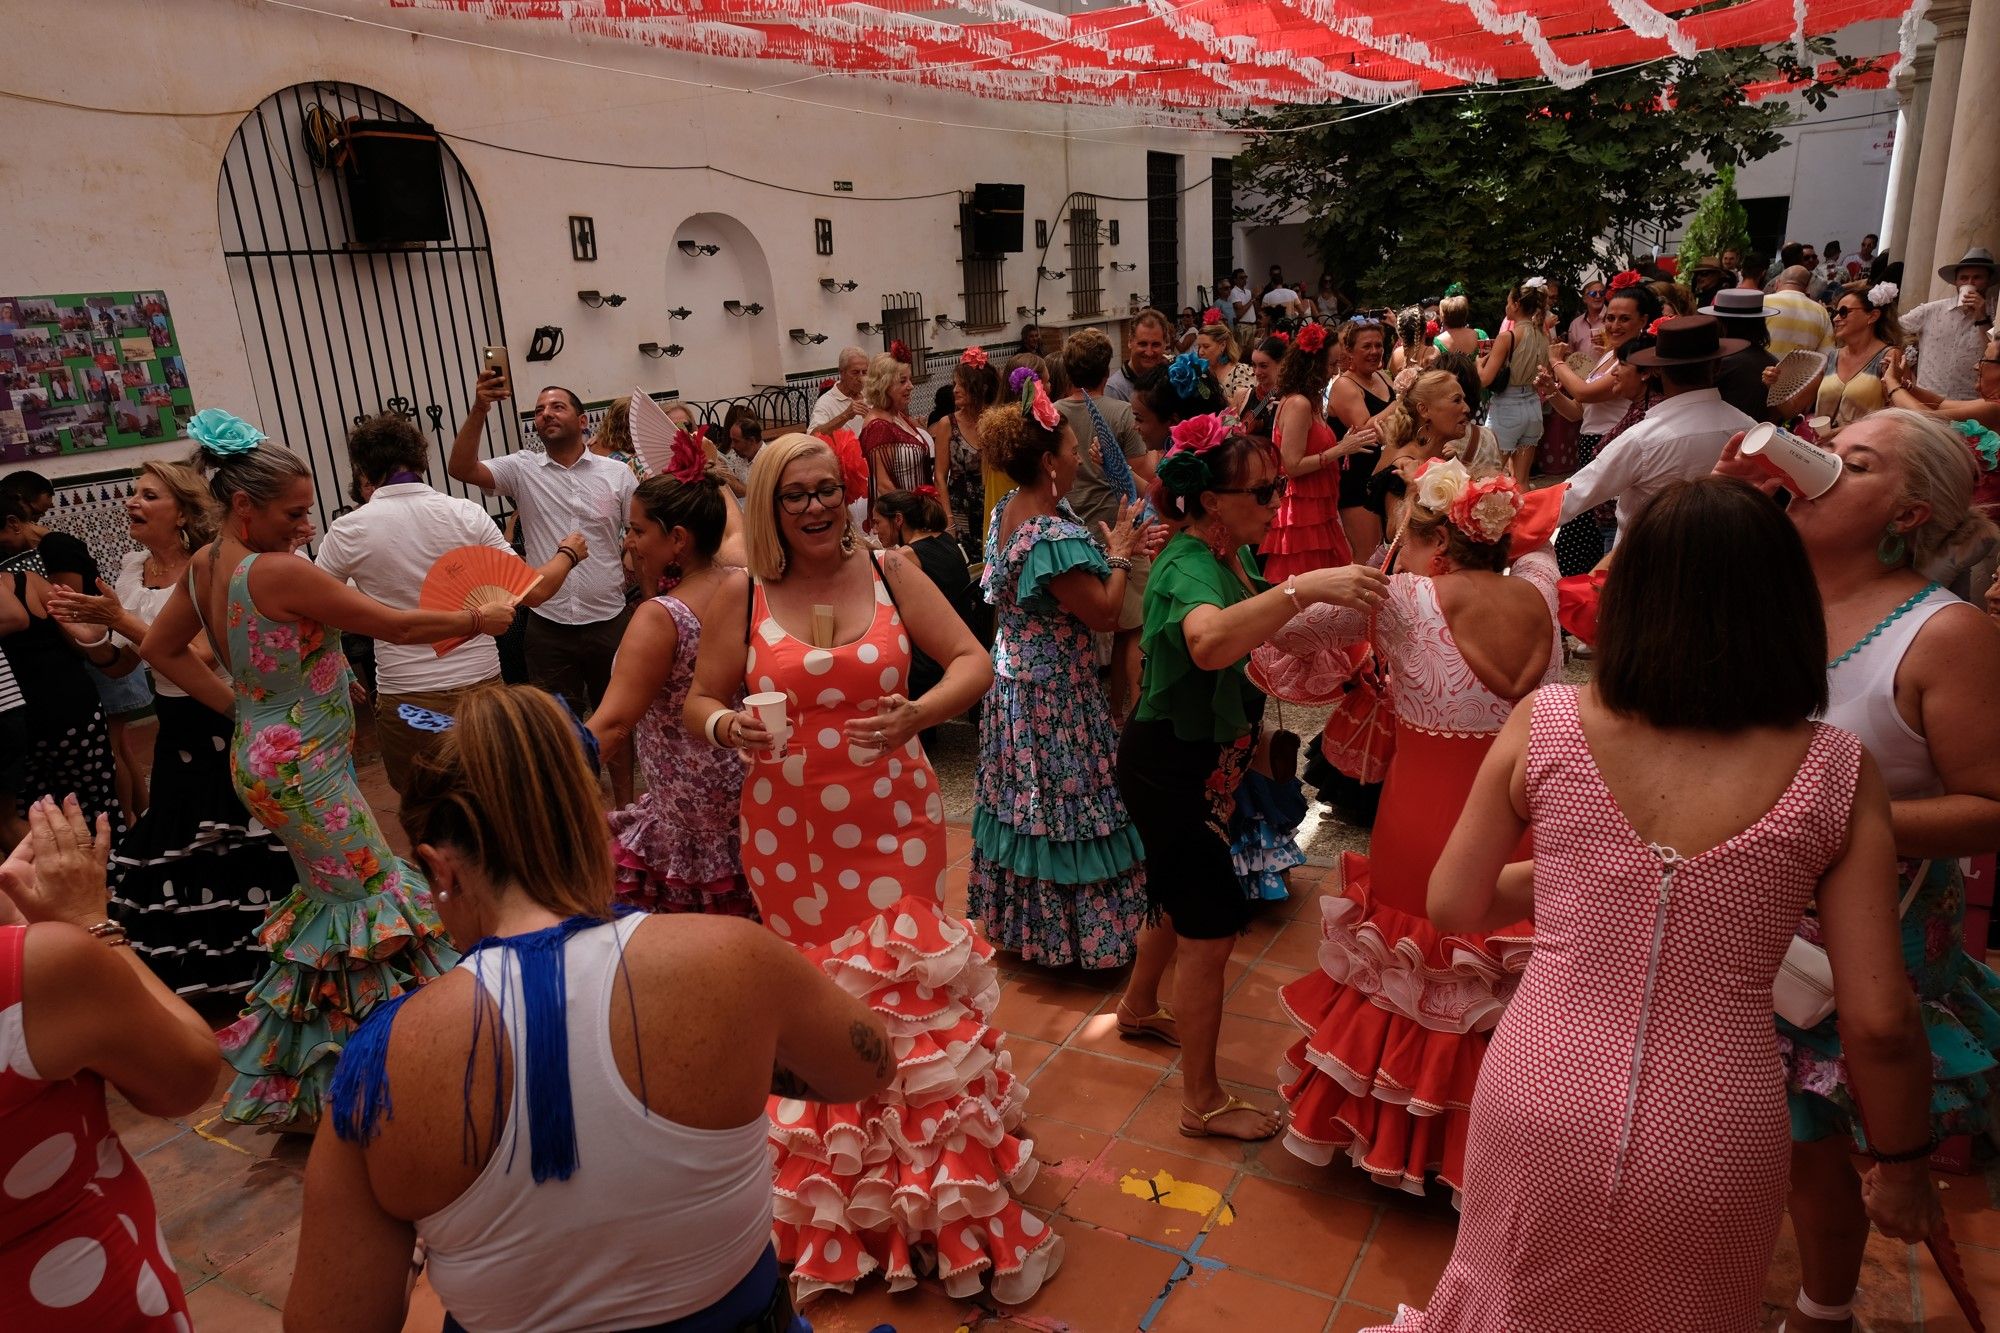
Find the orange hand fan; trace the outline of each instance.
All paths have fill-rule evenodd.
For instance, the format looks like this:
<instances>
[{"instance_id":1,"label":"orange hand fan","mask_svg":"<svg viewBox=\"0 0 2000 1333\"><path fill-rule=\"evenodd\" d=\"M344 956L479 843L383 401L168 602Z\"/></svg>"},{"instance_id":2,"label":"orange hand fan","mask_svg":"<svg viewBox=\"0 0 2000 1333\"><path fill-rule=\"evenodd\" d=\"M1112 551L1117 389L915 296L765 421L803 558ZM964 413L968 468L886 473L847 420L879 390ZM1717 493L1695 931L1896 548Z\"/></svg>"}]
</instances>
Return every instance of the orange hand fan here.
<instances>
[{"instance_id":1,"label":"orange hand fan","mask_svg":"<svg viewBox=\"0 0 2000 1333\"><path fill-rule=\"evenodd\" d=\"M517 555L485 545L467 545L445 552L427 573L421 588L417 605L423 609L449 611L467 610L502 600L514 606L541 581L539 573ZM469 641L472 636L460 636L436 642L434 652L440 657Z\"/></svg>"}]
</instances>

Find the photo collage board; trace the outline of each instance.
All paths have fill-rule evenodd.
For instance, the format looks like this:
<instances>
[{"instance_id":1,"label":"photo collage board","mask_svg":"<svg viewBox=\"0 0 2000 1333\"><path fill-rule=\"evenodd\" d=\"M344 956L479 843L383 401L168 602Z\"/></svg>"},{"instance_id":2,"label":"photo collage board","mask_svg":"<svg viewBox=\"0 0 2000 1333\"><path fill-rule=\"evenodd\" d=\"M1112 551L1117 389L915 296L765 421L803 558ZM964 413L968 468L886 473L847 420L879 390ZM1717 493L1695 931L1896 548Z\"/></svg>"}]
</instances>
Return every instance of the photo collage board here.
<instances>
[{"instance_id":1,"label":"photo collage board","mask_svg":"<svg viewBox=\"0 0 2000 1333\"><path fill-rule=\"evenodd\" d=\"M182 437L193 410L188 374L166 295L161 290L38 296L0 296L0 464L161 442Z\"/></svg>"}]
</instances>

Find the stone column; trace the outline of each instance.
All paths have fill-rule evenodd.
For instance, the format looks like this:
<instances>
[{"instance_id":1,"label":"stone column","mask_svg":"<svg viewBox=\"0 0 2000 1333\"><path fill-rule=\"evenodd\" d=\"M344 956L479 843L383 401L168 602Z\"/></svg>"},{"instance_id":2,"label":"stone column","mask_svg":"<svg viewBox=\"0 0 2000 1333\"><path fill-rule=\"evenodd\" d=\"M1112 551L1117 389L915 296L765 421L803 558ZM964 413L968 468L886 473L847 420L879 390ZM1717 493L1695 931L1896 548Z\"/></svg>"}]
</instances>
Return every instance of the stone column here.
<instances>
[{"instance_id":1,"label":"stone column","mask_svg":"<svg viewBox=\"0 0 2000 1333\"><path fill-rule=\"evenodd\" d=\"M1898 101L1898 111L1887 192L1879 228L1878 251L1900 257L1907 235L1923 120L1923 110L1919 90L1928 92L1931 58L1927 47L1913 58L1912 67L1898 72L1893 85Z\"/></svg>"},{"instance_id":2,"label":"stone column","mask_svg":"<svg viewBox=\"0 0 2000 1333\"><path fill-rule=\"evenodd\" d=\"M1904 255L1904 278L1914 296L1929 292L1929 274L1938 261L1933 258L1939 231L1947 164L1951 151L1965 54L1970 0L1936 0L1927 15L1937 28L1931 91L1924 124ZM1904 309L1918 302L1905 299Z\"/></svg>"},{"instance_id":3,"label":"stone column","mask_svg":"<svg viewBox=\"0 0 2000 1333\"><path fill-rule=\"evenodd\" d=\"M1963 47L1970 76L1960 80L1937 230L1929 267L1955 261L1974 245L1991 248L2000 244L2000 88L1996 88L1993 73L2000 68L2000 0L1981 0L1972 7ZM1954 285L1928 273L1932 299L1948 295Z\"/></svg>"}]
</instances>

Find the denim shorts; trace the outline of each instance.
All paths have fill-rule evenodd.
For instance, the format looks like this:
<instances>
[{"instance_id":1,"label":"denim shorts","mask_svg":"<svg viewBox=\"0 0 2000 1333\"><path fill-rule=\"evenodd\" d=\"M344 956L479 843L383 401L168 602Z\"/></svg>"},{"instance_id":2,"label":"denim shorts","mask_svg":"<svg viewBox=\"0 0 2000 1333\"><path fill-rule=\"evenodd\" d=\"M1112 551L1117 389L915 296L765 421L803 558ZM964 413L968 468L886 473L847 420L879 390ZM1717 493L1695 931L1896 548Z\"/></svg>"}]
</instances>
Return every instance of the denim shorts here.
<instances>
[{"instance_id":1,"label":"denim shorts","mask_svg":"<svg viewBox=\"0 0 2000 1333\"><path fill-rule=\"evenodd\" d=\"M1542 441L1544 427L1542 403L1533 387L1513 386L1494 395L1488 404L1486 424L1495 434L1498 450L1504 454L1535 447Z\"/></svg>"}]
</instances>

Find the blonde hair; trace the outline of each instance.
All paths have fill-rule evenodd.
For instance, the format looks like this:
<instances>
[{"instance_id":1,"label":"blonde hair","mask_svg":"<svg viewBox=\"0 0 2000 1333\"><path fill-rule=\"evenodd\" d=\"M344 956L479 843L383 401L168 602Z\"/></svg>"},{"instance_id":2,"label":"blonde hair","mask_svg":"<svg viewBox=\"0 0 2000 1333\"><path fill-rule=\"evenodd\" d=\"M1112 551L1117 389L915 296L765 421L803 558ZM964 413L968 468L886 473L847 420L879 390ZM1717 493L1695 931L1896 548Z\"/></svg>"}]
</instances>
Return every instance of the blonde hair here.
<instances>
[{"instance_id":1,"label":"blonde hair","mask_svg":"<svg viewBox=\"0 0 2000 1333\"><path fill-rule=\"evenodd\" d=\"M440 743L418 756L399 814L412 843L455 847L470 856L496 885L514 884L535 903L562 916L610 917L614 874L596 783L571 718L553 697L534 687L493 685L464 694L455 705L455 724L440 734Z\"/></svg>"},{"instance_id":2,"label":"blonde hair","mask_svg":"<svg viewBox=\"0 0 2000 1333\"><path fill-rule=\"evenodd\" d=\"M743 510L744 535L747 568L753 577L767 582L782 579L788 559L778 512L778 491L782 475L793 462L814 454L823 454L833 465L836 482L842 477L839 459L829 444L816 436L793 432L766 443L751 463ZM840 505L842 519L849 532L855 532L852 515L844 497Z\"/></svg>"},{"instance_id":3,"label":"blonde hair","mask_svg":"<svg viewBox=\"0 0 2000 1333\"><path fill-rule=\"evenodd\" d=\"M1931 511L1923 523L1904 533L1911 567L1928 578L1946 583L1991 552L1997 540L1994 524L1970 504L1978 470L1964 438L1937 416L1904 408L1884 408L1860 420L1892 428L1898 447L1896 455L1906 476L1902 500L1927 505Z\"/></svg>"},{"instance_id":4,"label":"blonde hair","mask_svg":"<svg viewBox=\"0 0 2000 1333\"><path fill-rule=\"evenodd\" d=\"M140 470L142 475L151 474L172 497L181 511L180 540L184 550L190 553L214 539L218 525L217 508L206 482L197 472L183 464L160 460L145 463Z\"/></svg>"},{"instance_id":5,"label":"blonde hair","mask_svg":"<svg viewBox=\"0 0 2000 1333\"><path fill-rule=\"evenodd\" d=\"M1218 322L1203 326L1199 331L1201 335L1220 345L1224 350L1226 361L1233 362L1240 359L1240 352L1237 340L1229 325Z\"/></svg>"},{"instance_id":6,"label":"blonde hair","mask_svg":"<svg viewBox=\"0 0 2000 1333\"><path fill-rule=\"evenodd\" d=\"M614 398L603 414L598 427L587 446L592 452L619 453L630 455L633 451L630 429L630 395Z\"/></svg>"},{"instance_id":7,"label":"blonde hair","mask_svg":"<svg viewBox=\"0 0 2000 1333\"><path fill-rule=\"evenodd\" d=\"M890 390L905 365L895 357L887 353L881 353L871 359L862 386L861 397L868 406L880 410L888 410Z\"/></svg>"},{"instance_id":8,"label":"blonde hair","mask_svg":"<svg viewBox=\"0 0 2000 1333\"><path fill-rule=\"evenodd\" d=\"M1419 374L1408 390L1397 398L1393 410L1384 415L1378 426L1382 436L1381 446L1384 452L1417 440L1422 422L1418 408L1434 406L1451 388L1460 387L1459 377L1447 370L1430 370Z\"/></svg>"},{"instance_id":9,"label":"blonde hair","mask_svg":"<svg viewBox=\"0 0 2000 1333\"><path fill-rule=\"evenodd\" d=\"M1440 323L1445 328L1458 328L1467 327L1470 322L1470 303L1467 297L1462 294L1454 294L1445 297L1439 302L1438 311Z\"/></svg>"}]
</instances>

